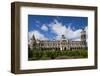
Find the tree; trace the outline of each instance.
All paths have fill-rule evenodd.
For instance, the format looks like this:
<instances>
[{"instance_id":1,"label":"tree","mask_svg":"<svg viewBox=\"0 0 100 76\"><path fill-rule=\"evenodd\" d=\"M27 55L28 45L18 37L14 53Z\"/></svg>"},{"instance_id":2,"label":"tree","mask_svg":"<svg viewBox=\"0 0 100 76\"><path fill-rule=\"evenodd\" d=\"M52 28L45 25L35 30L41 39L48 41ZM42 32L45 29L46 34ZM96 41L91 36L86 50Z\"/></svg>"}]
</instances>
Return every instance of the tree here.
<instances>
[{"instance_id":1,"label":"tree","mask_svg":"<svg viewBox=\"0 0 100 76\"><path fill-rule=\"evenodd\" d=\"M28 58L32 58L33 55L32 51L28 45Z\"/></svg>"}]
</instances>

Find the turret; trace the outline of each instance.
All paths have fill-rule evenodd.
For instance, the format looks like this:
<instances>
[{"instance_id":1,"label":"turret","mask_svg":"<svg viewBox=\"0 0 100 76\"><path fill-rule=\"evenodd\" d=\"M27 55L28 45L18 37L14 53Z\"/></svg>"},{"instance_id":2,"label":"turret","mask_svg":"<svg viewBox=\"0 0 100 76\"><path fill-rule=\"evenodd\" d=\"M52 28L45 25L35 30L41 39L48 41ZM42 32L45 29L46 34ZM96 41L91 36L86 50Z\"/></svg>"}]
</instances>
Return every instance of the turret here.
<instances>
[{"instance_id":1,"label":"turret","mask_svg":"<svg viewBox=\"0 0 100 76\"><path fill-rule=\"evenodd\" d=\"M85 49L87 47L86 40L86 31L83 29L82 28L81 35L81 39L82 45L84 45Z\"/></svg>"},{"instance_id":2,"label":"turret","mask_svg":"<svg viewBox=\"0 0 100 76\"><path fill-rule=\"evenodd\" d=\"M65 40L66 38L63 34L61 38L61 39Z\"/></svg>"},{"instance_id":3,"label":"turret","mask_svg":"<svg viewBox=\"0 0 100 76\"><path fill-rule=\"evenodd\" d=\"M34 34L31 39L31 40L33 44L37 42L36 41Z\"/></svg>"},{"instance_id":4,"label":"turret","mask_svg":"<svg viewBox=\"0 0 100 76\"><path fill-rule=\"evenodd\" d=\"M34 35L33 35L30 41L31 41L30 44L30 49L32 50L34 45L36 44L36 40Z\"/></svg>"},{"instance_id":5,"label":"turret","mask_svg":"<svg viewBox=\"0 0 100 76\"><path fill-rule=\"evenodd\" d=\"M81 40L82 42L86 42L86 31L83 29L82 28L81 35Z\"/></svg>"}]
</instances>

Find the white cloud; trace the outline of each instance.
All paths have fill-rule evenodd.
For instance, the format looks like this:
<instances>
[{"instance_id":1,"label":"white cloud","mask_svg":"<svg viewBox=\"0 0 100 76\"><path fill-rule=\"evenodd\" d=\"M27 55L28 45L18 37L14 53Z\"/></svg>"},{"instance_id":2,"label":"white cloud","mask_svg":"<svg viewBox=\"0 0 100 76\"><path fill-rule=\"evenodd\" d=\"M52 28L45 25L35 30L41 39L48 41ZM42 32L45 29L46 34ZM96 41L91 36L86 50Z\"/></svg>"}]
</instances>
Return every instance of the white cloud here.
<instances>
[{"instance_id":1,"label":"white cloud","mask_svg":"<svg viewBox=\"0 0 100 76\"><path fill-rule=\"evenodd\" d=\"M70 26L71 25L71 23L67 24L68 27L65 26L66 26L59 22L56 19L54 20L55 21L49 24L46 26L45 24L41 27L42 30L44 30L44 31L48 31L48 27L50 28L52 33L56 34L57 36L54 38L58 40L61 39L61 36L64 35L67 39L70 39L75 41L80 41L81 30L82 31L82 29L77 29L76 31L74 27L74 31L73 28ZM48 40L48 38L47 38L43 34L36 30L33 30L33 31L29 32L29 34L28 35L30 35L28 36L29 37L29 41L32 37L34 35L36 39L39 39L39 40ZM87 26L85 27L86 34L88 36L88 27ZM87 37L88 40L88 37ZM47 27L47 26L49 26Z\"/></svg>"},{"instance_id":2,"label":"white cloud","mask_svg":"<svg viewBox=\"0 0 100 76\"><path fill-rule=\"evenodd\" d=\"M36 39L43 40L47 40L49 38L47 38L42 34L38 31L36 30L32 30L34 31L28 32L28 41L30 42L31 39L33 35L34 35Z\"/></svg>"},{"instance_id":3,"label":"white cloud","mask_svg":"<svg viewBox=\"0 0 100 76\"><path fill-rule=\"evenodd\" d=\"M65 36L69 39L79 39L80 37L80 32L83 30L80 29L73 31L71 27L70 26L67 28L67 34L66 32L67 35Z\"/></svg>"},{"instance_id":4,"label":"white cloud","mask_svg":"<svg viewBox=\"0 0 100 76\"><path fill-rule=\"evenodd\" d=\"M52 24L51 30L52 28L52 32L56 33L58 35L63 35L64 34L65 35L67 31L66 27L62 25L62 24L55 20L55 22L56 23Z\"/></svg>"},{"instance_id":5,"label":"white cloud","mask_svg":"<svg viewBox=\"0 0 100 76\"><path fill-rule=\"evenodd\" d=\"M41 28L42 30L47 31L48 31L48 28L44 23Z\"/></svg>"},{"instance_id":6,"label":"white cloud","mask_svg":"<svg viewBox=\"0 0 100 76\"><path fill-rule=\"evenodd\" d=\"M81 41L81 39L79 38L77 38L72 40L76 41Z\"/></svg>"},{"instance_id":7,"label":"white cloud","mask_svg":"<svg viewBox=\"0 0 100 76\"><path fill-rule=\"evenodd\" d=\"M85 28L86 34L86 38L87 36L86 40L88 43L88 26L86 26Z\"/></svg>"},{"instance_id":8,"label":"white cloud","mask_svg":"<svg viewBox=\"0 0 100 76\"><path fill-rule=\"evenodd\" d=\"M66 25L69 27L67 27L61 23L56 20L54 20L54 22L50 24L49 23L49 28L50 26L53 34L54 32L57 36L56 35L56 39L60 39L61 37L61 35L65 35L66 38L69 39L77 41L81 40L80 39L80 33L82 30L83 29L72 30L74 29L70 27L70 24Z\"/></svg>"},{"instance_id":9,"label":"white cloud","mask_svg":"<svg viewBox=\"0 0 100 76\"><path fill-rule=\"evenodd\" d=\"M85 27L86 34L88 34L88 26Z\"/></svg>"}]
</instances>

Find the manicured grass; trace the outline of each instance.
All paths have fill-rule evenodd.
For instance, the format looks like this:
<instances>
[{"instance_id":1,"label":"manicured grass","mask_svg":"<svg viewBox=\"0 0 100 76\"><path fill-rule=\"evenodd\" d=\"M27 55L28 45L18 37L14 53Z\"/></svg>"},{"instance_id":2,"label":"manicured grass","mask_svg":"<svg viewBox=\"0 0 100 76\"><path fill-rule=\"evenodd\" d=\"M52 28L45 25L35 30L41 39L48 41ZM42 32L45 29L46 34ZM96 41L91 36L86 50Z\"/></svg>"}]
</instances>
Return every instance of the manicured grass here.
<instances>
[{"instance_id":1,"label":"manicured grass","mask_svg":"<svg viewBox=\"0 0 100 76\"><path fill-rule=\"evenodd\" d=\"M86 49L82 49L80 50L76 50L70 51L72 50L67 50L63 51L57 50L53 51L55 50L45 50L39 51L41 50L37 50L33 51L35 50L29 52L29 60L44 60L57 59L70 59L83 58L87 58L88 56L88 51Z\"/></svg>"}]
</instances>

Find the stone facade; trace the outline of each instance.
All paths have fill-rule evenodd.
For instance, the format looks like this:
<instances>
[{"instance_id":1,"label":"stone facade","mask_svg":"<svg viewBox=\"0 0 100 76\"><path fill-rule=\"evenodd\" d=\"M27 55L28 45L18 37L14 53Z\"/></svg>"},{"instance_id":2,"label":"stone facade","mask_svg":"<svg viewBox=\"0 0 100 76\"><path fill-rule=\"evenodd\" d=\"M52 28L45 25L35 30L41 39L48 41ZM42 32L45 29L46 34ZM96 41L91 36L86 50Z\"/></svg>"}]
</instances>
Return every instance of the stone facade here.
<instances>
[{"instance_id":1,"label":"stone facade","mask_svg":"<svg viewBox=\"0 0 100 76\"><path fill-rule=\"evenodd\" d=\"M35 39L35 38L34 34L31 40L31 44L28 46L32 49L35 44L35 47L40 49L41 50L61 50L59 51L68 50L76 50L83 49L87 49L86 35L86 31L83 29L80 33L80 35L81 41L77 41L67 40L64 36L63 34L62 37L60 40L51 40L53 41L49 40L41 40Z\"/></svg>"}]
</instances>

